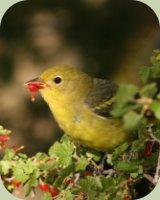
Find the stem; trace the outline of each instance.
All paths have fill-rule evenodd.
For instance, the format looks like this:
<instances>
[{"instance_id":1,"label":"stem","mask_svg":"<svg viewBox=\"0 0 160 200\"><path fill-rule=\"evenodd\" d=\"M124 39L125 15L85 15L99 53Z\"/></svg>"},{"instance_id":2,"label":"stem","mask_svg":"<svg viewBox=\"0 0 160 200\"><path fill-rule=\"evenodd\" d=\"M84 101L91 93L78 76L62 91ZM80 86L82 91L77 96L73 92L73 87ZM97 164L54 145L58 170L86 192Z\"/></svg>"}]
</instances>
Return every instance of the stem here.
<instances>
[{"instance_id":1,"label":"stem","mask_svg":"<svg viewBox=\"0 0 160 200\"><path fill-rule=\"evenodd\" d=\"M156 138L151 132L150 136L152 139L160 145L160 139Z\"/></svg>"},{"instance_id":2,"label":"stem","mask_svg":"<svg viewBox=\"0 0 160 200\"><path fill-rule=\"evenodd\" d=\"M151 139L159 144L160 147L160 139L159 139L155 136L154 135L152 131L151 125L149 128L148 126L148 133Z\"/></svg>"},{"instance_id":3,"label":"stem","mask_svg":"<svg viewBox=\"0 0 160 200\"><path fill-rule=\"evenodd\" d=\"M160 145L159 147L159 152L157 164L156 171L153 182L155 185L159 182L158 181L160 173Z\"/></svg>"},{"instance_id":4,"label":"stem","mask_svg":"<svg viewBox=\"0 0 160 200\"><path fill-rule=\"evenodd\" d=\"M150 182L155 185L154 181L154 177L152 177L152 176L148 174L145 174L143 175L144 177L145 178Z\"/></svg>"},{"instance_id":5,"label":"stem","mask_svg":"<svg viewBox=\"0 0 160 200\"><path fill-rule=\"evenodd\" d=\"M156 170L154 177L154 180L153 178L152 182L155 186L158 182L159 177L160 173L160 139L159 139L155 136L154 135L152 131L152 128L150 127L148 127L148 133L150 137L153 141L157 142L159 146L159 151L157 163Z\"/></svg>"},{"instance_id":6,"label":"stem","mask_svg":"<svg viewBox=\"0 0 160 200\"><path fill-rule=\"evenodd\" d=\"M107 175L107 177L111 177L115 174L115 170L113 169L107 169L109 170L104 170L103 173L105 175Z\"/></svg>"}]
</instances>

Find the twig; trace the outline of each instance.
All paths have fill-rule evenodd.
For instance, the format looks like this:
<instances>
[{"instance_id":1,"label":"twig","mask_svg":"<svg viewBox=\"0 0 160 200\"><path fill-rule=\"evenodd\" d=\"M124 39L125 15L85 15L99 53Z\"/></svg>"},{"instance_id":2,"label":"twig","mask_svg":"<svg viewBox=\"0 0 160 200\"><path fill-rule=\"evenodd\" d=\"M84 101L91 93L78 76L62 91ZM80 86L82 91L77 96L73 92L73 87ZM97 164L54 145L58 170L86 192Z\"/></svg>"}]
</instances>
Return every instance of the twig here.
<instances>
[{"instance_id":1,"label":"twig","mask_svg":"<svg viewBox=\"0 0 160 200\"><path fill-rule=\"evenodd\" d=\"M158 181L160 173L160 145L159 147L159 152L157 164L156 171L153 182L155 185L159 182Z\"/></svg>"},{"instance_id":2,"label":"twig","mask_svg":"<svg viewBox=\"0 0 160 200\"><path fill-rule=\"evenodd\" d=\"M77 181L78 183L78 181L80 177L80 173L76 173L75 176L74 185Z\"/></svg>"},{"instance_id":3,"label":"twig","mask_svg":"<svg viewBox=\"0 0 160 200\"><path fill-rule=\"evenodd\" d=\"M156 185L158 182L159 177L160 173L160 152L159 150L158 162L157 163L156 172L153 178L152 176L148 174L144 174L143 176L153 184Z\"/></svg>"},{"instance_id":4,"label":"twig","mask_svg":"<svg viewBox=\"0 0 160 200\"><path fill-rule=\"evenodd\" d=\"M153 134L152 129L151 127L148 127L148 133L150 137L153 141L157 142L159 146L159 151L157 163L156 170L154 177L154 180L153 178L152 182L155 186L158 182L159 177L160 173L160 139L159 139Z\"/></svg>"},{"instance_id":5,"label":"twig","mask_svg":"<svg viewBox=\"0 0 160 200\"><path fill-rule=\"evenodd\" d=\"M67 188L69 189L73 187L73 185L77 185L75 184L79 181L80 177L80 173L77 173L73 176L75 176L75 178L72 184L69 184Z\"/></svg>"},{"instance_id":6,"label":"twig","mask_svg":"<svg viewBox=\"0 0 160 200\"><path fill-rule=\"evenodd\" d=\"M150 135L152 139L160 145L160 139L159 139L153 135L153 133L150 134Z\"/></svg>"},{"instance_id":7,"label":"twig","mask_svg":"<svg viewBox=\"0 0 160 200\"><path fill-rule=\"evenodd\" d=\"M145 178L153 184L155 185L154 181L154 177L150 176L152 175L147 174L143 174L144 178Z\"/></svg>"},{"instance_id":8,"label":"twig","mask_svg":"<svg viewBox=\"0 0 160 200\"><path fill-rule=\"evenodd\" d=\"M150 137L153 141L156 141L160 146L160 139L159 139L155 136L154 135L152 131L152 127L150 127L152 126L148 127L148 133Z\"/></svg>"},{"instance_id":9,"label":"twig","mask_svg":"<svg viewBox=\"0 0 160 200\"><path fill-rule=\"evenodd\" d=\"M105 175L107 175L107 177L111 177L114 173L115 175L115 170L113 169L107 169L109 170L104 170L103 173Z\"/></svg>"}]
</instances>

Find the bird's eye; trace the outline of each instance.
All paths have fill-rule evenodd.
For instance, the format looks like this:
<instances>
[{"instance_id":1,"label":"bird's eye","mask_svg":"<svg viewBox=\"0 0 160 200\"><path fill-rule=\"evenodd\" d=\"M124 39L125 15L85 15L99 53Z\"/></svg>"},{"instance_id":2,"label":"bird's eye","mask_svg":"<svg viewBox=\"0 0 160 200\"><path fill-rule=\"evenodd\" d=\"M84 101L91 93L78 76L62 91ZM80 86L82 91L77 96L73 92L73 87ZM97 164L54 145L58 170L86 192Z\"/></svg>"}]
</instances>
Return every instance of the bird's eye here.
<instances>
[{"instance_id":1,"label":"bird's eye","mask_svg":"<svg viewBox=\"0 0 160 200\"><path fill-rule=\"evenodd\" d=\"M57 84L61 83L62 79L61 77L55 77L54 80L55 83Z\"/></svg>"}]
</instances>

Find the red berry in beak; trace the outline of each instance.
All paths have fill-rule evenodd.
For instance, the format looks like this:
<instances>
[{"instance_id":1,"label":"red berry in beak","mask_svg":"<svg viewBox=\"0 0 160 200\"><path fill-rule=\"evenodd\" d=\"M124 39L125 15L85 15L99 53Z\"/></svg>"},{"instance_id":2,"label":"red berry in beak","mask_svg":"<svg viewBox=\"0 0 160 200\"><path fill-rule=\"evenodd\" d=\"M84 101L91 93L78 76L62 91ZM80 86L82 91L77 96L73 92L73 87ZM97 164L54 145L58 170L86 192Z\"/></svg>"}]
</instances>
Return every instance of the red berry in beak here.
<instances>
[{"instance_id":1,"label":"red berry in beak","mask_svg":"<svg viewBox=\"0 0 160 200\"><path fill-rule=\"evenodd\" d=\"M30 81L29 81L24 84L27 89L31 92L32 96L31 100L34 101L35 101L35 96L33 95L37 92L38 92L39 89L43 89L47 87L48 85L44 82L38 78L37 78L35 79L34 79Z\"/></svg>"}]
</instances>

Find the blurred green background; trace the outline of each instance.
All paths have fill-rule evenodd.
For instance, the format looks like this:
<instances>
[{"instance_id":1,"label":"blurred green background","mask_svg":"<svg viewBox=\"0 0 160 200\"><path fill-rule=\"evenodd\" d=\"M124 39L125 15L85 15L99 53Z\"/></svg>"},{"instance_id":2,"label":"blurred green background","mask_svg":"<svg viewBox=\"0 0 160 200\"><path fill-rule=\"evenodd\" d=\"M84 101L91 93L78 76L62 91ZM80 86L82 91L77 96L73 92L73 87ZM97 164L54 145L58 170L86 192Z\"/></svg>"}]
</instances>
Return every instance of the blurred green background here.
<instances>
[{"instance_id":1,"label":"blurred green background","mask_svg":"<svg viewBox=\"0 0 160 200\"><path fill-rule=\"evenodd\" d=\"M37 95L36 102L32 104L30 95L24 88L23 83L38 76L42 71L48 67L60 64L69 64L81 69L91 75L112 80L118 83L133 83L140 84L138 76L139 68L149 63L149 59L154 49L160 48L160 30L157 17L149 7L139 2L128 0L50 0L26 0L26 1L18 3L11 7L5 14L2 20L0 31L0 124L14 131L9 145L12 146L24 145L26 154L32 155L39 151L46 151L56 138L57 140L62 133L53 119L48 107L39 95Z\"/></svg>"}]
</instances>

